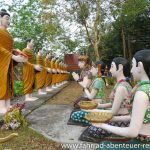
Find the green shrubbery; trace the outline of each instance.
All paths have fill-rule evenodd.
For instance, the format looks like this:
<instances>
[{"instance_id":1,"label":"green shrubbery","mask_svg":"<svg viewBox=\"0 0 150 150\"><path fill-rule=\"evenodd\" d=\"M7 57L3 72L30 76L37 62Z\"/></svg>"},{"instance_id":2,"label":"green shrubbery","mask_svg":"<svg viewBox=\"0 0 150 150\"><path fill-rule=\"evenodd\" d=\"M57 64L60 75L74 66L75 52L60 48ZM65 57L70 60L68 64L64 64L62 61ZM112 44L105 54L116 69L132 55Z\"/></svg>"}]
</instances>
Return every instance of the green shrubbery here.
<instances>
[{"instance_id":1,"label":"green shrubbery","mask_svg":"<svg viewBox=\"0 0 150 150\"><path fill-rule=\"evenodd\" d=\"M114 85L115 83L115 81L114 77L107 77L105 78L108 85Z\"/></svg>"},{"instance_id":2,"label":"green shrubbery","mask_svg":"<svg viewBox=\"0 0 150 150\"><path fill-rule=\"evenodd\" d=\"M23 94L23 81L15 81L14 86L14 96L18 96Z\"/></svg>"}]
</instances>

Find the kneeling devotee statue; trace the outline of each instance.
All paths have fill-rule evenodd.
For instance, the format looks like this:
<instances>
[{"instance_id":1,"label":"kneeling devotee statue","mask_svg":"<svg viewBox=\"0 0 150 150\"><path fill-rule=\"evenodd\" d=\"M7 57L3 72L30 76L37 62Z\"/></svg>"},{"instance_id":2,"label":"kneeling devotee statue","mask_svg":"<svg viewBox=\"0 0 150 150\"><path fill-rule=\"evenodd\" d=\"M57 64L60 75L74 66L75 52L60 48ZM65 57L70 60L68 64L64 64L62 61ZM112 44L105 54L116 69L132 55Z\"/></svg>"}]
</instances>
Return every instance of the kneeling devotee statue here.
<instances>
[{"instance_id":1,"label":"kneeling devotee statue","mask_svg":"<svg viewBox=\"0 0 150 150\"><path fill-rule=\"evenodd\" d=\"M122 120L121 119L123 115L123 119L126 115L126 119L131 117L130 116L126 104L126 100L131 96L131 92L132 88L129 81L130 72L129 68L129 63L125 58L119 57L117 57L112 60L110 71L112 75L116 80L116 83L109 97L110 101L109 103L98 103L97 109L85 110L84 111L88 113L93 112L103 112L110 113L114 116L113 119L109 120L108 124L110 125L123 127L127 127L129 124L129 120L126 121ZM104 138L105 138L112 134L103 129L92 126L89 126L80 136L82 140L94 139L95 140L101 140Z\"/></svg>"},{"instance_id":2,"label":"kneeling devotee statue","mask_svg":"<svg viewBox=\"0 0 150 150\"><path fill-rule=\"evenodd\" d=\"M75 81L76 81L83 87L82 81L83 83L83 79L86 75L88 78L88 84L90 85L92 81L92 76L90 71L91 67L90 64L90 60L88 56L81 55L80 57L79 55L78 61L78 65L81 70L81 71L80 75L74 72L73 71L72 75ZM78 103L86 98L87 98L87 96L85 92L83 90L83 95L78 99L74 102L74 106L75 108L79 108Z\"/></svg>"},{"instance_id":3,"label":"kneeling devotee statue","mask_svg":"<svg viewBox=\"0 0 150 150\"><path fill-rule=\"evenodd\" d=\"M143 145L150 143L150 66L150 49L145 49L147 50L143 50L137 51L133 57L132 61L132 65L131 72L133 76L134 80L139 81L139 83L134 87L132 91L132 95L126 102L130 115L130 118L126 118L126 116L124 117L124 121L129 120L130 120L130 124L129 127L122 128L109 125L105 123L92 123L92 125L98 127L115 134L121 136L131 138L131 139L127 141L129 142L123 143L125 146L128 145L127 149L131 149L129 146L132 145L132 146L136 145L136 150L148 149ZM119 141L117 142L111 142L105 141L100 144L106 145L110 145L121 144ZM102 149L100 150L107 149L112 149L110 148L104 147L99 149ZM122 115L121 120L123 120L123 116ZM121 149L126 149L126 147L122 148ZM116 149L120 149L121 148L114 148Z\"/></svg>"},{"instance_id":4,"label":"kneeling devotee statue","mask_svg":"<svg viewBox=\"0 0 150 150\"><path fill-rule=\"evenodd\" d=\"M106 87L105 82L102 77L101 67L103 63L102 61L97 61L91 68L90 73L91 71L93 78L94 76L94 79L91 84L89 88L87 88L88 84L88 77L84 77L83 82L84 86L82 87L84 87L84 91L86 94L88 99L90 99L92 101L103 103L105 103L105 93ZM81 111L77 111L73 113L72 113L71 117L73 121L85 124L86 125L90 125L90 121L89 123L84 117L89 113L83 110L79 110Z\"/></svg>"},{"instance_id":5,"label":"kneeling devotee statue","mask_svg":"<svg viewBox=\"0 0 150 150\"><path fill-rule=\"evenodd\" d=\"M128 61L124 58L120 57L115 57L117 58L114 58L111 64L111 66L110 71L112 75L116 80L117 82L114 87L109 97L110 99L110 103L99 104L98 107L100 109L86 110L89 112L98 112L105 111L101 109L108 109L110 110L105 110L106 112L110 112L114 115L126 115L128 114L128 110L125 104L126 100L131 94L132 87L131 86L129 82L129 76L130 74L129 65Z\"/></svg>"}]
</instances>

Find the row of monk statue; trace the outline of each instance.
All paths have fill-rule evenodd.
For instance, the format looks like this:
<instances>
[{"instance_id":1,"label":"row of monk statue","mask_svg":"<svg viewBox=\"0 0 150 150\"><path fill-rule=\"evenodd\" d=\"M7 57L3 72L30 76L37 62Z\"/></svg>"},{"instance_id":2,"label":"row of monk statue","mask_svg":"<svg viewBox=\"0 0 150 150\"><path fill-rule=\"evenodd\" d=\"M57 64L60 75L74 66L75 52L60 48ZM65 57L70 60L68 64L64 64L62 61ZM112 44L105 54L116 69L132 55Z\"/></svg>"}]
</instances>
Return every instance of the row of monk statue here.
<instances>
[{"instance_id":1,"label":"row of monk statue","mask_svg":"<svg viewBox=\"0 0 150 150\"><path fill-rule=\"evenodd\" d=\"M40 49L37 55L36 56L36 63L34 63L34 55L33 51L34 41L33 39L27 39L27 44L26 48L24 48L22 52L18 50L14 50L13 47L13 40L11 36L7 30L10 24L10 15L6 10L2 9L0 12L0 113L4 113L11 107L10 103L10 99L11 99L13 95L14 78L13 71L14 73L13 67L14 69L14 62L21 63L23 63L23 81L24 89L25 101L34 101L38 99L37 97L33 97L32 95L34 87L34 85L36 85L38 92L38 94L46 94L47 91L51 91L56 88L58 87L67 81L69 74L67 71L67 66L56 58L52 57L50 53L48 53L44 59L43 54L43 49ZM46 90L44 92L43 90L46 86Z\"/></svg>"}]
</instances>

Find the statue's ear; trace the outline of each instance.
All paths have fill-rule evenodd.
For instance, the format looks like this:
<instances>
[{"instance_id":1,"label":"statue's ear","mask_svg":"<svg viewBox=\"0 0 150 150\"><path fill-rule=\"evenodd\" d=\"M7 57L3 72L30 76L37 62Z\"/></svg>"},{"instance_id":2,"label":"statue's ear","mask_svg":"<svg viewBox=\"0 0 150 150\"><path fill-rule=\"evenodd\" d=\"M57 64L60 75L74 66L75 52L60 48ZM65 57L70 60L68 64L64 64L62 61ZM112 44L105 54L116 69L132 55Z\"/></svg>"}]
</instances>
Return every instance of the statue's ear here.
<instances>
[{"instance_id":1,"label":"statue's ear","mask_svg":"<svg viewBox=\"0 0 150 150\"><path fill-rule=\"evenodd\" d=\"M120 64L118 66L118 71L122 71L123 70L123 66L124 65Z\"/></svg>"},{"instance_id":2,"label":"statue's ear","mask_svg":"<svg viewBox=\"0 0 150 150\"><path fill-rule=\"evenodd\" d=\"M140 62L142 61L138 62L138 67L140 72L144 70L144 67L142 62Z\"/></svg>"}]
</instances>

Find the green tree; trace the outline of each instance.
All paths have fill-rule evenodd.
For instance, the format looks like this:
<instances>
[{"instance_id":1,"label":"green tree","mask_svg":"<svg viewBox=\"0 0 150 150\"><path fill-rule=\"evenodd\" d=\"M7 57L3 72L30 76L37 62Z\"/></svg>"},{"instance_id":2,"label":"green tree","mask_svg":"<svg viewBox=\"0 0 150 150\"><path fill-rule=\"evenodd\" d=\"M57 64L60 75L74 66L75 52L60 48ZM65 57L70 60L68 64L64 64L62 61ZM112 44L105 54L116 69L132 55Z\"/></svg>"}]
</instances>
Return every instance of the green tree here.
<instances>
[{"instance_id":1,"label":"green tree","mask_svg":"<svg viewBox=\"0 0 150 150\"><path fill-rule=\"evenodd\" d=\"M150 31L150 20L148 8L149 8L149 4L147 0L141 1L136 1L134 4L134 0L127 0L122 3L122 8L120 5L120 1L111 1L111 2L109 6L111 14L113 18L112 22L108 22L107 26L106 31L102 38L102 49L103 59L105 59L109 64L113 57L120 56L126 56L131 62L131 59L135 51L146 48L150 48L150 39L149 35ZM131 7L131 3L136 5L132 5ZM124 39L122 33L122 31L124 35Z\"/></svg>"},{"instance_id":2,"label":"green tree","mask_svg":"<svg viewBox=\"0 0 150 150\"><path fill-rule=\"evenodd\" d=\"M110 2L110 7L111 13L115 20L118 22L121 29L122 44L123 50L123 56L127 58L129 54L130 59L131 57L130 47L126 46L128 45L127 42L129 42L129 38L126 43L127 36L128 38L129 36L127 34L127 29L132 30L132 28L130 26L132 25L133 21L135 21L139 15L144 13L147 9L148 5L148 0L118 0L114 0Z\"/></svg>"},{"instance_id":3,"label":"green tree","mask_svg":"<svg viewBox=\"0 0 150 150\"><path fill-rule=\"evenodd\" d=\"M96 60L98 60L102 57L101 52L101 50L99 46L101 44L102 28L103 17L104 15L102 9L102 5L104 1L100 0L89 0L85 1L77 0L73 1L69 0L65 0L68 1L71 3L71 7L72 11L70 10L67 12L75 12L73 13L72 13L76 19L77 23L78 23L83 26L81 27L85 29L81 31L85 33L83 34L86 34L86 39L87 45L92 45L89 47L93 47L93 49ZM88 54L88 51L87 52Z\"/></svg>"},{"instance_id":4,"label":"green tree","mask_svg":"<svg viewBox=\"0 0 150 150\"><path fill-rule=\"evenodd\" d=\"M26 43L25 42L27 38L33 38L35 41L35 51L42 47L48 48L46 44L51 42L49 41L54 41L55 36L58 34L59 26L58 20L57 20L56 16L52 15L47 19L46 17L46 13L44 11L43 6L40 1L36 0L29 0L25 3L24 4L22 0L13 0L13 4L9 6L10 13L11 11L13 15L12 20L12 26L10 30L10 31L15 39L15 47L22 49L24 48Z\"/></svg>"}]
</instances>

